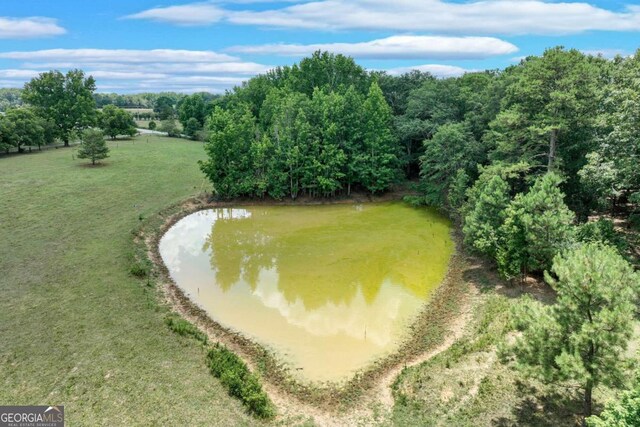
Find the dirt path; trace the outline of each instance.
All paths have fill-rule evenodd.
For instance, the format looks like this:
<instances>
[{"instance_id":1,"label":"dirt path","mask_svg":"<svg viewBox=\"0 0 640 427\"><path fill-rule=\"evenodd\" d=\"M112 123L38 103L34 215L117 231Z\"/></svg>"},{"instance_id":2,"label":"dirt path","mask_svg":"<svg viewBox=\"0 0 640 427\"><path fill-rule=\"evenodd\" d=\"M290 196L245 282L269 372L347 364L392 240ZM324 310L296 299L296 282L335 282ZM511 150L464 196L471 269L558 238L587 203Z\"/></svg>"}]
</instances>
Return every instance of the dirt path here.
<instances>
[{"instance_id":1,"label":"dirt path","mask_svg":"<svg viewBox=\"0 0 640 427\"><path fill-rule=\"evenodd\" d=\"M376 387L372 391L374 396L378 396L379 401L386 407L391 408L394 404L394 400L392 394L392 386L395 380L404 368L416 366L425 362L448 349L452 345L463 336L467 325L471 319L473 303L477 292L476 288L472 287L459 316L451 323L449 330L444 342L437 347L410 361L402 366L398 366L385 374L381 379Z\"/></svg>"}]
</instances>

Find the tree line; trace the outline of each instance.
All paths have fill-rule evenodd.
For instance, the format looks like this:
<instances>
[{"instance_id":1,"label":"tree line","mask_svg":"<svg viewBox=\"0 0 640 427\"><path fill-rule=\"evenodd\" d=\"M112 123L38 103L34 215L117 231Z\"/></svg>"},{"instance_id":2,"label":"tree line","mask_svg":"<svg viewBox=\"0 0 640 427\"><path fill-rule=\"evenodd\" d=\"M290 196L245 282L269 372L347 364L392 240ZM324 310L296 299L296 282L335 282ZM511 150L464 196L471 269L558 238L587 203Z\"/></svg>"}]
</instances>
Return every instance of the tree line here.
<instances>
[{"instance_id":1,"label":"tree line","mask_svg":"<svg viewBox=\"0 0 640 427\"><path fill-rule=\"evenodd\" d=\"M64 74L58 71L45 72L28 82L20 92L20 104L7 109L0 117L0 150L8 152L12 149L22 152L25 146L40 148L44 145L52 144L57 140L61 141L68 147L71 140L82 136L84 131L91 128L97 128L113 139L120 135L131 136L137 134L136 125L131 114L113 105L107 105L101 110L97 110L94 95L96 85L95 80L80 70L72 70Z\"/></svg>"},{"instance_id":2,"label":"tree line","mask_svg":"<svg viewBox=\"0 0 640 427\"><path fill-rule=\"evenodd\" d=\"M95 93L96 81L81 70L72 70L64 74L56 70L43 73L26 84L23 89L0 89L0 151L13 151L22 152L26 146L39 148L61 141L67 146L74 137L80 139L86 129L99 127L108 137L131 136L137 133L134 119L145 120L158 119L159 125L154 121L149 122L150 129L157 129L175 137L185 135L190 138L204 140L207 134L205 127L206 118L210 116L218 96L204 92L191 95L178 94L174 92L130 94L121 95ZM123 108L148 108L153 111L131 113ZM181 128L176 123L177 118L180 122Z\"/></svg>"},{"instance_id":3,"label":"tree line","mask_svg":"<svg viewBox=\"0 0 640 427\"><path fill-rule=\"evenodd\" d=\"M295 198L302 195L326 197L350 193L353 188L364 189L372 193L385 191L400 178L400 162L398 148L393 129L393 114L378 83L361 67L350 58L319 52L291 67L281 67L250 80L219 100L208 123L209 139L205 146L209 159L201 163L202 170L212 182L218 195L224 198L246 196L250 197Z\"/></svg>"}]
</instances>

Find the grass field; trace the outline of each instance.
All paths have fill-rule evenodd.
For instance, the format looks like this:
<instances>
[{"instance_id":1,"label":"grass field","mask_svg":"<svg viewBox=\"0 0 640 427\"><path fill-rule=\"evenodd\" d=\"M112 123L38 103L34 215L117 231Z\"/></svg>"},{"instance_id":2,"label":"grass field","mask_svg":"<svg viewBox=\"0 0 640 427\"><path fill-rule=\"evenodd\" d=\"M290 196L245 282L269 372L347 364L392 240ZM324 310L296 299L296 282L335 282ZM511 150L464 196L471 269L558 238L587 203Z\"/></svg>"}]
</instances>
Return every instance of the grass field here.
<instances>
[{"instance_id":1,"label":"grass field","mask_svg":"<svg viewBox=\"0 0 640 427\"><path fill-rule=\"evenodd\" d=\"M174 139L145 136L134 140L110 143L111 155L102 166L88 167L86 161L72 160L73 149L62 149L0 159L0 405L64 404L69 425L247 425L256 423L207 371L203 349L169 331L164 322L164 310L157 305L155 293L129 274L133 230L138 224L140 215L146 216L207 187L195 162L205 156L201 144Z\"/></svg>"}]
</instances>

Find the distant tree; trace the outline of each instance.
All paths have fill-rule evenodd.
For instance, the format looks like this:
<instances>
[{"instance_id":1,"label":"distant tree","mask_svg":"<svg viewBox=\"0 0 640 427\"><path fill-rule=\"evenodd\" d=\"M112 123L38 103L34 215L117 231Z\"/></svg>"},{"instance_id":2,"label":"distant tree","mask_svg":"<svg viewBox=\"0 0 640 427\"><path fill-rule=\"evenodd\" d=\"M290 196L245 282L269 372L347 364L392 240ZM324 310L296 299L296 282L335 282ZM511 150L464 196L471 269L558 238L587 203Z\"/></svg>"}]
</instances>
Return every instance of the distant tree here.
<instances>
[{"instance_id":1,"label":"distant tree","mask_svg":"<svg viewBox=\"0 0 640 427\"><path fill-rule=\"evenodd\" d=\"M506 107L501 114L508 114L509 120L499 117L498 126L494 127L497 145L497 155L508 159L514 156L525 159L532 164L545 165L547 170L551 171L556 168L559 155L566 165L572 160L567 154L576 150L581 151L588 147L584 138L592 138L596 107L598 102L597 86L600 61L595 60L574 49L566 50L560 47L545 50L541 57L529 57L514 71L511 84L507 89L504 101Z\"/></svg>"},{"instance_id":2,"label":"distant tree","mask_svg":"<svg viewBox=\"0 0 640 427\"><path fill-rule=\"evenodd\" d=\"M176 122L172 119L167 119L169 120L163 120L160 124L159 131L167 133L167 136L171 137L175 137L180 136L180 133L177 126Z\"/></svg>"},{"instance_id":3,"label":"distant tree","mask_svg":"<svg viewBox=\"0 0 640 427\"><path fill-rule=\"evenodd\" d=\"M587 244L554 257L552 274L546 274L546 280L557 294L556 303L550 306L544 306L529 299L515 309L514 317L518 328L522 333L513 348L518 365L526 373L548 382L570 381L580 384L583 391L583 417L592 415L592 392L599 385L617 386L624 382L625 350L633 332L633 325L640 282L640 278L630 265L612 248L598 244Z\"/></svg>"},{"instance_id":4,"label":"distant tree","mask_svg":"<svg viewBox=\"0 0 640 427\"><path fill-rule=\"evenodd\" d=\"M64 75L58 71L46 72L26 83L22 95L22 99L33 107L36 113L45 120L55 124L55 137L60 138L67 147L72 134L77 133L95 124L96 114L95 101L92 95L96 88L95 81L91 76L85 78L84 72L80 70L71 70Z\"/></svg>"},{"instance_id":5,"label":"distant tree","mask_svg":"<svg viewBox=\"0 0 640 427\"><path fill-rule=\"evenodd\" d=\"M206 114L206 104L202 95L200 94L193 94L193 95L185 97L181 102L178 109L178 113L179 119L186 133L186 130L190 119L195 119L198 126L198 130L202 128L205 122Z\"/></svg>"},{"instance_id":6,"label":"distant tree","mask_svg":"<svg viewBox=\"0 0 640 427\"><path fill-rule=\"evenodd\" d=\"M118 135L134 136L137 131L135 122L131 114L124 110L113 105L106 105L99 116L99 125L105 134L114 139L116 139Z\"/></svg>"},{"instance_id":7,"label":"distant tree","mask_svg":"<svg viewBox=\"0 0 640 427\"><path fill-rule=\"evenodd\" d=\"M107 158L109 150L104 139L104 135L101 131L93 129L88 129L83 132L83 138L76 156L80 159L90 159L93 165L100 160Z\"/></svg>"},{"instance_id":8,"label":"distant tree","mask_svg":"<svg viewBox=\"0 0 640 427\"><path fill-rule=\"evenodd\" d=\"M148 128L151 130L155 130L157 126L156 122L154 121L150 121L148 124Z\"/></svg>"},{"instance_id":9,"label":"distant tree","mask_svg":"<svg viewBox=\"0 0 640 427\"><path fill-rule=\"evenodd\" d=\"M175 118L175 112L174 108L175 104L175 100L171 97L164 95L157 98L154 105L154 111L157 115L160 120L164 121Z\"/></svg>"},{"instance_id":10,"label":"distant tree","mask_svg":"<svg viewBox=\"0 0 640 427\"><path fill-rule=\"evenodd\" d=\"M4 115L0 115L0 150L4 151L8 153L15 145L15 144L12 138L13 131L12 127L13 127L12 123L7 120Z\"/></svg>"},{"instance_id":11,"label":"distant tree","mask_svg":"<svg viewBox=\"0 0 640 427\"><path fill-rule=\"evenodd\" d=\"M485 135L485 146L494 147L489 157L494 161L513 162L526 161L531 167L531 174L541 175L549 170L559 172L566 178L562 186L567 196L567 203L581 218L585 218L593 196L591 192L582 186L578 172L585 165L585 155L596 148L596 112L602 108L602 88L605 84L607 61L601 58L590 57L575 49L567 50L560 47L545 50L541 57L529 57L518 66L507 70L505 78L508 83L502 103L502 110L491 124L489 130Z\"/></svg>"},{"instance_id":12,"label":"distant tree","mask_svg":"<svg viewBox=\"0 0 640 427\"><path fill-rule=\"evenodd\" d=\"M45 131L43 125L43 120L36 115L31 109L25 108L15 108L7 111L3 118L9 124L5 129L8 133L8 141L21 152L24 145L34 146L33 145L40 147L45 143Z\"/></svg>"},{"instance_id":13,"label":"distant tree","mask_svg":"<svg viewBox=\"0 0 640 427\"><path fill-rule=\"evenodd\" d=\"M188 136L188 137L192 139L196 139L197 137L198 132L201 130L201 126L197 119L192 117L192 118L188 119L184 128L184 134Z\"/></svg>"},{"instance_id":14,"label":"distant tree","mask_svg":"<svg viewBox=\"0 0 640 427\"><path fill-rule=\"evenodd\" d=\"M22 90L15 88L0 88L0 111L6 111L11 108L15 108L22 105L22 101L21 94Z\"/></svg>"},{"instance_id":15,"label":"distant tree","mask_svg":"<svg viewBox=\"0 0 640 427\"><path fill-rule=\"evenodd\" d=\"M579 174L585 186L585 191L596 194L599 201L605 200L608 207L615 208L618 199L640 200L640 169L638 165L640 157L640 86L637 79L640 74L640 49L635 55L624 58L619 57L612 62L613 68L604 88L605 98L599 120L600 145L595 154L591 154L588 163Z\"/></svg>"},{"instance_id":16,"label":"distant tree","mask_svg":"<svg viewBox=\"0 0 640 427\"><path fill-rule=\"evenodd\" d=\"M501 241L497 255L498 267L504 277L513 278L520 274L525 275L530 272L542 272L549 268L555 255L572 244L574 239L574 229L572 225L575 217L574 213L568 209L564 202L564 195L559 188L561 180L555 173L549 173L538 178L531 189L525 194L518 194L507 208L504 214L504 223L500 229Z\"/></svg>"},{"instance_id":17,"label":"distant tree","mask_svg":"<svg viewBox=\"0 0 640 427\"><path fill-rule=\"evenodd\" d=\"M389 105L392 109L394 116L398 116L402 115L406 112L409 97L411 93L421 87L426 82L436 80L430 73L413 70L399 76L390 75L384 72L378 72L376 76L378 83L381 88Z\"/></svg>"},{"instance_id":18,"label":"distant tree","mask_svg":"<svg viewBox=\"0 0 640 427\"><path fill-rule=\"evenodd\" d=\"M464 123L449 123L440 127L433 137L424 141L424 153L420 158L422 184L426 195L427 204L434 206L443 206L453 178L452 172L461 169L469 175L476 173L476 165L481 162L480 146Z\"/></svg>"}]
</instances>

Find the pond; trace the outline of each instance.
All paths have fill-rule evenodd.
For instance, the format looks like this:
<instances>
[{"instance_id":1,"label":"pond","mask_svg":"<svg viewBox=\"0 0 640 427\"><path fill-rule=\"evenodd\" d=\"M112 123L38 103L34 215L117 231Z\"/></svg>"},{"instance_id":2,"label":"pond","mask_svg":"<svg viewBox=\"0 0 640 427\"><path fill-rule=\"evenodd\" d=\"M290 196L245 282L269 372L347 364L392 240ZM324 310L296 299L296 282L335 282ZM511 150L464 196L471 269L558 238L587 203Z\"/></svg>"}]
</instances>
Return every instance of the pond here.
<instances>
[{"instance_id":1,"label":"pond","mask_svg":"<svg viewBox=\"0 0 640 427\"><path fill-rule=\"evenodd\" d=\"M390 203L299 206L268 206L212 209L191 214L178 222L165 234L160 243L160 253L174 281L193 302L206 311L213 320L258 342L276 353L300 379L314 381L341 381L375 360L396 350L408 333L409 325L444 278L454 246L450 236L450 223L434 211L394 202Z\"/></svg>"}]
</instances>

